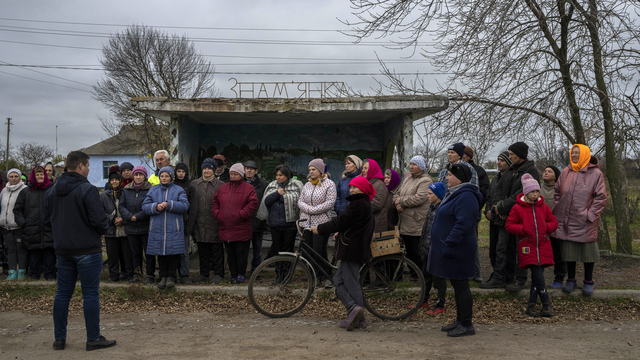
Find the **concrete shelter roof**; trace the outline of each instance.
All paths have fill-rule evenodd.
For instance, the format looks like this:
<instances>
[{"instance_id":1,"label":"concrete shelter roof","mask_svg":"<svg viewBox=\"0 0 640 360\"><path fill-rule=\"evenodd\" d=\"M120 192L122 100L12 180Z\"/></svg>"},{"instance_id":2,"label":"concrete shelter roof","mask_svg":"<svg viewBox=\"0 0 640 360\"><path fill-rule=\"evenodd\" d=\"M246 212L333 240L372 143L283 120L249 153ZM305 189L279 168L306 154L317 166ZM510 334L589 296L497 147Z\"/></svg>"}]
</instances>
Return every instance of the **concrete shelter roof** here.
<instances>
[{"instance_id":1,"label":"concrete shelter roof","mask_svg":"<svg viewBox=\"0 0 640 360\"><path fill-rule=\"evenodd\" d=\"M383 122L402 114L410 114L414 120L445 110L448 106L448 99L444 96L433 95L429 96L389 96L338 98L286 99L279 98L269 99L206 98L171 100L160 97L138 97L131 100L132 105L138 110L150 115L167 120L172 116L179 115L196 122L208 124L311 124Z\"/></svg>"}]
</instances>

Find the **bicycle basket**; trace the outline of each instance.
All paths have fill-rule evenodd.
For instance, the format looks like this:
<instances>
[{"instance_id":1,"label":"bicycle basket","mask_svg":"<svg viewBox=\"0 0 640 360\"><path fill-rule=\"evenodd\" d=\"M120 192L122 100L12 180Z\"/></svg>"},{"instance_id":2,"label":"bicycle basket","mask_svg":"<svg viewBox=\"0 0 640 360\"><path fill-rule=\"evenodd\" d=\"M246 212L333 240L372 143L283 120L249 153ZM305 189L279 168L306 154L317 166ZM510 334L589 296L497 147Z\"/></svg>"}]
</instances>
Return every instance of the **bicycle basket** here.
<instances>
[{"instance_id":1,"label":"bicycle basket","mask_svg":"<svg viewBox=\"0 0 640 360\"><path fill-rule=\"evenodd\" d=\"M375 233L371 243L371 252L373 257L378 257L391 254L395 254L403 252L404 250L400 242L398 229L396 226L395 230L385 232Z\"/></svg>"}]
</instances>

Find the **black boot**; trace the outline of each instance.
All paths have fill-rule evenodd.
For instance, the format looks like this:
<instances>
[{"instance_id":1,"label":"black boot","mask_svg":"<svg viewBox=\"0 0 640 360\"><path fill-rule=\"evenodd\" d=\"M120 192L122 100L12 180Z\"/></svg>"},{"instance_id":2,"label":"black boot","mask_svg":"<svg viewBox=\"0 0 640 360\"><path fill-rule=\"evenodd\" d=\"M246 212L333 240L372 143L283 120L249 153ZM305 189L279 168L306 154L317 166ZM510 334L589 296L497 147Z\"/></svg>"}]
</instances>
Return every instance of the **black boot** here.
<instances>
[{"instance_id":1,"label":"black boot","mask_svg":"<svg viewBox=\"0 0 640 360\"><path fill-rule=\"evenodd\" d=\"M537 311L536 310L536 303L528 303L526 314L532 317L537 317L539 316Z\"/></svg>"},{"instance_id":2,"label":"black boot","mask_svg":"<svg viewBox=\"0 0 640 360\"><path fill-rule=\"evenodd\" d=\"M543 303L543 307L540 315L543 317L549 317L553 316L553 312L552 310L551 303Z\"/></svg>"}]
</instances>

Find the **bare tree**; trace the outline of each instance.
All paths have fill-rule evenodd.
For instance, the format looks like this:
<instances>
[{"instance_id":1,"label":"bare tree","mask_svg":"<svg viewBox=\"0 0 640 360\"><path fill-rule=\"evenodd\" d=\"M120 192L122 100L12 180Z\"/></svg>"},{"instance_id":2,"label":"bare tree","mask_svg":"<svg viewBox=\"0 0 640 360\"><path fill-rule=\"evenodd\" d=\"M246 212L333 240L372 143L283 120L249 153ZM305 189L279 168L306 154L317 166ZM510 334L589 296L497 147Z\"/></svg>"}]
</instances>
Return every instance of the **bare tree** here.
<instances>
[{"instance_id":1,"label":"bare tree","mask_svg":"<svg viewBox=\"0 0 640 360\"><path fill-rule=\"evenodd\" d=\"M41 144L34 142L22 142L16 146L15 152L15 157L18 162L24 165L27 169L31 169L37 165L43 166L46 162L51 160L54 156L54 149L52 146Z\"/></svg>"},{"instance_id":2,"label":"bare tree","mask_svg":"<svg viewBox=\"0 0 640 360\"><path fill-rule=\"evenodd\" d=\"M159 30L145 26L133 25L123 32L113 34L103 49L103 55L100 61L106 72L105 77L94 86L93 97L111 111L112 118L101 118L102 127L110 137L116 136L124 125L135 125L129 128L136 133L130 137L133 142L121 141L120 148L144 147L148 153L153 153L156 149L168 149L170 136L167 121L143 114L131 106L130 102L133 97L165 97L169 99L208 97L217 96L214 79L214 66L197 51L193 43L185 36L169 35Z\"/></svg>"},{"instance_id":3,"label":"bare tree","mask_svg":"<svg viewBox=\"0 0 640 360\"><path fill-rule=\"evenodd\" d=\"M429 60L436 69L449 74L447 81L433 90L421 77L406 82L383 64L386 90L393 93L429 94L436 92L447 95L455 111L450 113L449 124L463 117L468 123L484 121L483 126L495 138L498 133L504 140L521 139L550 128L564 138L558 144L588 144L596 155L605 156L616 225L617 251L628 251L632 241L627 219L626 181L620 167L621 161L629 146L638 142L638 96L639 91L640 33L635 15L640 9L640 3L635 0L561 0L553 1L525 0L521 2L488 1L408 0L352 0L356 22L346 22L356 30L356 40L373 35L390 38L400 48L411 48ZM427 35L437 44L432 48L422 48L419 41ZM544 144L533 144L537 148L549 147Z\"/></svg>"}]
</instances>

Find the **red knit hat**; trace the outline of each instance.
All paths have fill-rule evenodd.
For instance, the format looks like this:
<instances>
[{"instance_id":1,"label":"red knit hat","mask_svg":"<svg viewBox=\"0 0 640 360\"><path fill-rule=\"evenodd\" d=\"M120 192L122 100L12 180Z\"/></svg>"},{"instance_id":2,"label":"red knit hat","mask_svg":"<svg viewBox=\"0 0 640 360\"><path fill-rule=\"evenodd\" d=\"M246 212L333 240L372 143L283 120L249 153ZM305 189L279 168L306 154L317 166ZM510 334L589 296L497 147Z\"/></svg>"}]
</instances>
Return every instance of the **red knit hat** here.
<instances>
[{"instance_id":1,"label":"red knit hat","mask_svg":"<svg viewBox=\"0 0 640 360\"><path fill-rule=\"evenodd\" d=\"M371 201L376 194L376 192L373 186L365 177L359 176L355 177L350 181L349 186L354 186L361 190L365 194L369 195Z\"/></svg>"}]
</instances>

